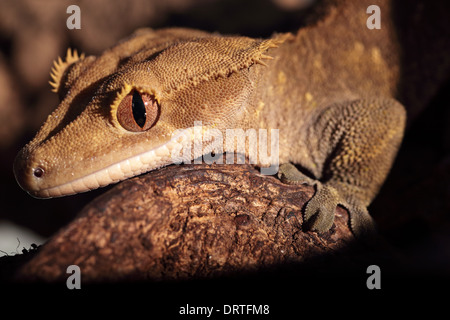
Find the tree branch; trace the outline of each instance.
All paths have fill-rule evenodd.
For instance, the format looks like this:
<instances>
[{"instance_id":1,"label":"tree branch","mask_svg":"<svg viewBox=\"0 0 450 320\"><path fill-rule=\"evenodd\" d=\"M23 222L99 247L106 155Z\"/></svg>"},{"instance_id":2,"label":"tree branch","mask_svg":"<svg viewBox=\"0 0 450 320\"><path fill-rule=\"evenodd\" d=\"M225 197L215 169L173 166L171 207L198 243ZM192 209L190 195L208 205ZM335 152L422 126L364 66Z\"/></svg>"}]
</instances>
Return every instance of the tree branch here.
<instances>
[{"instance_id":1,"label":"tree branch","mask_svg":"<svg viewBox=\"0 0 450 320\"><path fill-rule=\"evenodd\" d=\"M335 222L331 230L323 234L302 231L302 208L314 193L313 187L285 185L274 177L260 175L259 171L250 165L174 165L122 182L86 206L75 219L41 248L39 253L19 271L18 278L52 281L67 279L66 267L73 264L80 266L83 281L114 281L176 279L183 279L195 277L210 277L244 271L251 271L291 263L302 263L323 254L339 250L354 239L348 227L348 214L344 209L337 207Z\"/></svg>"}]
</instances>

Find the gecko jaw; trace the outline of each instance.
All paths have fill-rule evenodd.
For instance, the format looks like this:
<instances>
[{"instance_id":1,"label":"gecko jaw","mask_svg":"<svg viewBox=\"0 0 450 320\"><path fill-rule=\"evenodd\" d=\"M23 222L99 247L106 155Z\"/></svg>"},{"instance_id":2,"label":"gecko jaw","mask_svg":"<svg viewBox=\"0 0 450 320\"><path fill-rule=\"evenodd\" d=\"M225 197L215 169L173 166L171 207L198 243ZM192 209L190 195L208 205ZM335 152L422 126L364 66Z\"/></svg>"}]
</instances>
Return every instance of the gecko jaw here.
<instances>
[{"instance_id":1,"label":"gecko jaw","mask_svg":"<svg viewBox=\"0 0 450 320\"><path fill-rule=\"evenodd\" d=\"M192 143L193 128L188 128L181 131L166 143L153 149L120 161L92 173L60 185L43 188L37 188L33 190L29 185L26 189L21 185L31 196L38 198L50 198L76 194L92 190L130 178L155 169L175 163L180 163L190 159L190 154L176 157L173 156L173 150L183 150L187 145ZM183 139L179 140L181 136L188 137Z\"/></svg>"}]
</instances>

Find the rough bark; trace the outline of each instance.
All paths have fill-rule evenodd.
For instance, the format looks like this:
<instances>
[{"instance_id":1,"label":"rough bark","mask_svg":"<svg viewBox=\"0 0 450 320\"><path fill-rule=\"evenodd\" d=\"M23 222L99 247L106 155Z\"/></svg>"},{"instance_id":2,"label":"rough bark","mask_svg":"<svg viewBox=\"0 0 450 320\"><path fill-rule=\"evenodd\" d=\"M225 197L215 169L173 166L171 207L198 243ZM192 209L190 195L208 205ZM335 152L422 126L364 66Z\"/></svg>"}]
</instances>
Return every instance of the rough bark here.
<instances>
[{"instance_id":1,"label":"rough bark","mask_svg":"<svg viewBox=\"0 0 450 320\"><path fill-rule=\"evenodd\" d=\"M260 175L258 170L250 165L174 165L131 179L119 184L86 206L72 222L61 230L47 243L42 247L37 255L21 269L18 275L20 279L37 279L47 281L54 281L67 279L67 266L74 264L80 267L84 282L178 279L215 276L245 271L252 271L292 263L302 263L323 254L337 252L354 240L348 226L348 215L345 209L337 207L335 223L330 231L322 234L302 230L302 208L314 193L314 188L307 186L293 186L284 184L274 177Z\"/></svg>"}]
</instances>

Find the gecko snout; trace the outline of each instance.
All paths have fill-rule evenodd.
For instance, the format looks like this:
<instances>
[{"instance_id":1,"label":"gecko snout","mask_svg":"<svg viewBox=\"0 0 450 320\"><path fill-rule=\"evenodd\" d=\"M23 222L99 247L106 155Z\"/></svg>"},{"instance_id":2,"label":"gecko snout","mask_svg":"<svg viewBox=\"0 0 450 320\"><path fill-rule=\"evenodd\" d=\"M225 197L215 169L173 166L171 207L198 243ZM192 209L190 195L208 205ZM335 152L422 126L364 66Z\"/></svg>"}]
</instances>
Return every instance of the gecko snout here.
<instances>
[{"instance_id":1,"label":"gecko snout","mask_svg":"<svg viewBox=\"0 0 450 320\"><path fill-rule=\"evenodd\" d=\"M41 165L40 165L35 161L33 161L33 155L29 151L27 147L24 147L17 155L14 161L13 168L14 173L16 180L20 187L34 197L38 197L38 193L40 189L40 186L45 175L45 168Z\"/></svg>"}]
</instances>

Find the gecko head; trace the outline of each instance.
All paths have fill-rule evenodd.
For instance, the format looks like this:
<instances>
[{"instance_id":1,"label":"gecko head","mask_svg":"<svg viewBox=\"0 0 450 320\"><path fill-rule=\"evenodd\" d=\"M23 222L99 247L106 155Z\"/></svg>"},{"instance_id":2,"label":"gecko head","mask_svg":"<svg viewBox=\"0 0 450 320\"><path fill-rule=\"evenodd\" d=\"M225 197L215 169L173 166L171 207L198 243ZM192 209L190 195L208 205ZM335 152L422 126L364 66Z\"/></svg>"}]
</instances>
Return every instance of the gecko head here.
<instances>
[{"instance_id":1,"label":"gecko head","mask_svg":"<svg viewBox=\"0 0 450 320\"><path fill-rule=\"evenodd\" d=\"M41 198L57 197L92 190L170 164L174 162L174 150L188 147L194 143L194 122L201 121L204 127L222 130L243 126L248 120L248 107L257 83L257 68L263 68L261 60L267 57L263 53L277 44L272 40L257 40L241 37L220 37L194 30L178 29L167 29L156 31L146 29L138 31L127 40L108 50L98 57L86 57L68 51L66 59L57 61L52 71L52 86L59 96L60 104L47 119L33 140L20 151L14 163L14 172L19 185L33 196ZM194 155L185 153L184 159Z\"/></svg>"}]
</instances>

